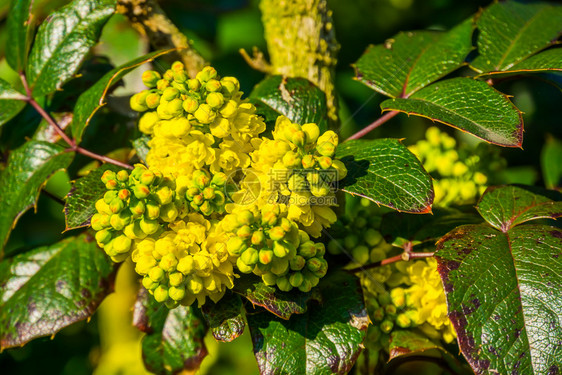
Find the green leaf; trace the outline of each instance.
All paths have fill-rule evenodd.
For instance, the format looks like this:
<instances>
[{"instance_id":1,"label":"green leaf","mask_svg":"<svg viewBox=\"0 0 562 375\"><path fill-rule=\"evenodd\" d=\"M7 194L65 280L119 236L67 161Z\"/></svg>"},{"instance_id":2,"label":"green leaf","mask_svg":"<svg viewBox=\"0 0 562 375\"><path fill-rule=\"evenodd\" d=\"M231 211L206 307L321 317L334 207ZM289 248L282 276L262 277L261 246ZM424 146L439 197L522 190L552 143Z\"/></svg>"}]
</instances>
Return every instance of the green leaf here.
<instances>
[{"instance_id":1,"label":"green leaf","mask_svg":"<svg viewBox=\"0 0 562 375\"><path fill-rule=\"evenodd\" d=\"M89 124L95 113L106 104L106 96L108 95L109 89L119 82L125 75L140 66L174 50L158 51L142 56L131 61L106 73L100 80L80 96L76 104L74 111L74 117L71 126L72 133L77 142L80 143L85 129Z\"/></svg>"},{"instance_id":2,"label":"green leaf","mask_svg":"<svg viewBox=\"0 0 562 375\"><path fill-rule=\"evenodd\" d=\"M555 219L562 216L562 202L553 201L549 196L553 192L545 192L541 194L536 191L533 192L522 187L512 186L504 186L502 187L494 187L488 188L478 203L476 208L480 214L490 225L499 230L506 232L515 226L528 221L543 218L548 218Z\"/></svg>"},{"instance_id":3,"label":"green leaf","mask_svg":"<svg viewBox=\"0 0 562 375\"><path fill-rule=\"evenodd\" d=\"M8 159L6 167L0 174L0 208L0 247L3 248L8 238L10 232L20 216L28 209L36 204L39 192L50 176L56 172L68 168L73 158L73 153L64 151L60 146L40 141L29 141L11 153Z\"/></svg>"},{"instance_id":4,"label":"green leaf","mask_svg":"<svg viewBox=\"0 0 562 375\"><path fill-rule=\"evenodd\" d=\"M560 162L562 159L562 142L551 137L547 139L546 143L541 152L541 167L545 186L549 189L553 189L562 186L562 166Z\"/></svg>"},{"instance_id":5,"label":"green leaf","mask_svg":"<svg viewBox=\"0 0 562 375\"><path fill-rule=\"evenodd\" d=\"M357 278L344 272L338 272L328 276L320 282L320 287L324 303L311 305L305 314L292 316L288 321L273 316L265 311L247 315L255 354L261 374L346 374L352 367L362 349L362 343L365 338L369 319L363 301L362 293Z\"/></svg>"},{"instance_id":6,"label":"green leaf","mask_svg":"<svg viewBox=\"0 0 562 375\"><path fill-rule=\"evenodd\" d=\"M562 278L562 230L544 225L523 225L514 227L503 233L485 224L462 226L454 230L440 240L437 245L438 267L447 297L449 316L457 333L460 349L476 373L481 374L488 373L509 374L513 373L536 374L557 374L562 366L562 330L560 318L562 314Z\"/></svg>"},{"instance_id":7,"label":"green leaf","mask_svg":"<svg viewBox=\"0 0 562 375\"><path fill-rule=\"evenodd\" d=\"M31 12L32 4L32 0L12 0L10 9L8 13L7 24L7 32L9 36L9 43L6 43L6 59L9 65L17 72L22 72L25 66L30 45L31 45L34 29L33 20L33 16Z\"/></svg>"},{"instance_id":8,"label":"green leaf","mask_svg":"<svg viewBox=\"0 0 562 375\"><path fill-rule=\"evenodd\" d=\"M13 89L9 83L1 79L0 80L0 126L7 122L15 116L24 108L25 104L25 95L14 89Z\"/></svg>"},{"instance_id":9,"label":"green leaf","mask_svg":"<svg viewBox=\"0 0 562 375\"><path fill-rule=\"evenodd\" d=\"M391 212L383 215L380 230L381 233L387 242L391 243L400 238L417 243L430 242L434 243L438 239L457 226L465 224L479 223L483 221L475 214L462 212L458 210L450 208L437 208L429 218L427 215L414 215L396 212Z\"/></svg>"},{"instance_id":10,"label":"green leaf","mask_svg":"<svg viewBox=\"0 0 562 375\"><path fill-rule=\"evenodd\" d=\"M199 369L200 364L208 352L203 341L207 330L203 321L200 317L196 308L192 307L180 306L170 310L164 305L157 302L145 289L141 287L134 309L133 323L141 330L147 333L142 340L142 350L144 363L147 369L156 374L176 374L184 370L194 372Z\"/></svg>"},{"instance_id":11,"label":"green leaf","mask_svg":"<svg viewBox=\"0 0 562 375\"><path fill-rule=\"evenodd\" d=\"M104 24L114 12L116 0L74 0L63 8L51 14L48 19L43 22L39 28L27 64L26 73L29 85L33 92L34 97L39 97L53 92L76 73L89 50L96 44Z\"/></svg>"},{"instance_id":12,"label":"green leaf","mask_svg":"<svg viewBox=\"0 0 562 375\"><path fill-rule=\"evenodd\" d=\"M204 318L214 337L217 341L230 342L237 338L243 333L245 326L244 316L242 314L242 303L239 296L228 291L216 304L211 301L207 301L202 307L201 310Z\"/></svg>"},{"instance_id":13,"label":"green leaf","mask_svg":"<svg viewBox=\"0 0 562 375\"><path fill-rule=\"evenodd\" d=\"M433 121L437 121L474 135L488 142L507 147L521 147L523 134L523 122L521 113L510 101L508 97L491 87L485 82L467 78L454 78L436 83L423 89L406 99L388 99L380 104L383 111L393 110L424 117Z\"/></svg>"},{"instance_id":14,"label":"green leaf","mask_svg":"<svg viewBox=\"0 0 562 375\"><path fill-rule=\"evenodd\" d=\"M434 195L431 178L419 161L398 139L378 139L376 140L353 140L344 142L337 147L336 156L346 165L348 173L345 179L339 182L339 188L348 193L366 198L383 205L399 211L415 213L430 213Z\"/></svg>"},{"instance_id":15,"label":"green leaf","mask_svg":"<svg viewBox=\"0 0 562 375\"><path fill-rule=\"evenodd\" d=\"M481 76L515 74L536 73L553 71L562 72L562 48L553 48L539 53L528 58L506 70L502 71L492 71L481 74Z\"/></svg>"},{"instance_id":16,"label":"green leaf","mask_svg":"<svg viewBox=\"0 0 562 375\"><path fill-rule=\"evenodd\" d=\"M148 153L150 149L148 145L149 140L150 142L150 137L144 135L132 141L133 148L135 149L137 155L142 162L146 164L146 158Z\"/></svg>"},{"instance_id":17,"label":"green leaf","mask_svg":"<svg viewBox=\"0 0 562 375\"><path fill-rule=\"evenodd\" d=\"M326 98L324 92L307 79L301 78L288 78L277 75L268 77L255 86L249 98L256 107L259 114L265 117L266 122L270 123L275 121L279 115L283 115L292 121L299 124L311 123L315 123L320 127L321 131L326 131L328 122Z\"/></svg>"},{"instance_id":18,"label":"green leaf","mask_svg":"<svg viewBox=\"0 0 562 375\"><path fill-rule=\"evenodd\" d=\"M525 4L514 1L506 1L504 2L497 2L487 8L477 19L478 36L477 45L479 54L470 64L477 72L502 71L507 70L537 52L555 43L562 32L562 7L554 4L540 3Z\"/></svg>"},{"instance_id":19,"label":"green leaf","mask_svg":"<svg viewBox=\"0 0 562 375\"><path fill-rule=\"evenodd\" d=\"M65 231L79 228L89 226L91 217L96 213L95 202L103 197L107 190L101 179L102 174L107 170L111 170L116 172L123 169L112 164L105 164L93 170L87 175L74 181L71 189L65 199L65 204L64 209L66 226Z\"/></svg>"},{"instance_id":20,"label":"green leaf","mask_svg":"<svg viewBox=\"0 0 562 375\"><path fill-rule=\"evenodd\" d=\"M279 291L276 287L266 286L260 278L250 275L239 278L234 287L233 291L248 299L254 305L260 306L277 316L283 319L289 319L292 314L302 314L306 312L307 308L307 304L309 300L317 298L314 294L314 288L312 292L305 293L295 290L288 292Z\"/></svg>"},{"instance_id":21,"label":"green leaf","mask_svg":"<svg viewBox=\"0 0 562 375\"><path fill-rule=\"evenodd\" d=\"M392 97L407 97L422 88L464 65L465 58L472 49L471 38L473 27L472 19L468 19L448 32L421 31L401 33L381 45L371 46L355 64L356 78L361 82L384 95Z\"/></svg>"},{"instance_id":22,"label":"green leaf","mask_svg":"<svg viewBox=\"0 0 562 375\"><path fill-rule=\"evenodd\" d=\"M430 358L438 358L442 360L443 364L447 366L452 373L457 374L471 374L470 369L462 366L451 353L447 352L442 346L435 343L426 337L411 330L394 330L391 334L389 346L389 356L388 364L385 370L389 373L394 373L390 368L395 369L402 364L407 363L409 358L418 361L423 361L423 357Z\"/></svg>"},{"instance_id":23,"label":"green leaf","mask_svg":"<svg viewBox=\"0 0 562 375\"><path fill-rule=\"evenodd\" d=\"M0 328L0 349L22 345L37 337L53 335L66 326L91 316L105 297L112 292L116 267L88 234L84 234L77 237L68 238L50 246L41 247L0 262Z\"/></svg>"}]
</instances>

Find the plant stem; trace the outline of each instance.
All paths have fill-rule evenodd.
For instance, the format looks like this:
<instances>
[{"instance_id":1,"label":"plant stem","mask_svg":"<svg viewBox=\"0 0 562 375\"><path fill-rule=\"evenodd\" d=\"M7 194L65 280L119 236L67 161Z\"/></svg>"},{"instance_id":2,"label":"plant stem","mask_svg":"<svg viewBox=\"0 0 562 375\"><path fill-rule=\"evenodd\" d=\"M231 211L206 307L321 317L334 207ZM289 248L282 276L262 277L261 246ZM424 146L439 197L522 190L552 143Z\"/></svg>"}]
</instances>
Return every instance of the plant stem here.
<instances>
[{"instance_id":1,"label":"plant stem","mask_svg":"<svg viewBox=\"0 0 562 375\"><path fill-rule=\"evenodd\" d=\"M382 266L400 261L408 261L412 259L427 258L434 256L434 252L423 252L418 253L405 251L403 253L383 260L379 262L372 263L362 266L351 269L346 271L351 273L355 273L360 272L365 270Z\"/></svg>"},{"instance_id":2,"label":"plant stem","mask_svg":"<svg viewBox=\"0 0 562 375\"><path fill-rule=\"evenodd\" d=\"M167 16L158 4L156 0L119 0L117 6L117 11L127 17L133 27L143 35L147 36L152 46L156 49L160 49L179 48L178 53L184 64L188 74L192 79L206 65L206 61L192 46L190 41L173 23Z\"/></svg>"},{"instance_id":3,"label":"plant stem","mask_svg":"<svg viewBox=\"0 0 562 375\"><path fill-rule=\"evenodd\" d=\"M25 101L29 103L41 116L49 125L53 127L59 136L70 146L68 151L76 152L94 159L109 163L128 169L133 169L133 167L127 164L111 158L101 155L95 153L85 149L77 145L74 139L71 139L64 131L52 116L44 110L38 102L33 98L31 90L24 73L20 73L20 77L26 93Z\"/></svg>"},{"instance_id":4,"label":"plant stem","mask_svg":"<svg viewBox=\"0 0 562 375\"><path fill-rule=\"evenodd\" d=\"M362 137L383 124L392 118L396 116L399 112L400 111L390 111L385 114L369 125L361 130L357 132L348 138L346 139L349 140L358 139Z\"/></svg>"}]
</instances>

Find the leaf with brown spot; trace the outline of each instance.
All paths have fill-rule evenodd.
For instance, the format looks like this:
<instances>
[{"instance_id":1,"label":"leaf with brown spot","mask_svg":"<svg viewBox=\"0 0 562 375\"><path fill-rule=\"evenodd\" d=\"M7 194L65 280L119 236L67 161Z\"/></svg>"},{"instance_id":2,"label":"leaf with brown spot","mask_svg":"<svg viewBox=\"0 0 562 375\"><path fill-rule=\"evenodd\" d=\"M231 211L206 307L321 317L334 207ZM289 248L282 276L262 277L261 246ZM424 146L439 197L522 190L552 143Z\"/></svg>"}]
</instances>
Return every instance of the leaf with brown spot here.
<instances>
[{"instance_id":1,"label":"leaf with brown spot","mask_svg":"<svg viewBox=\"0 0 562 375\"><path fill-rule=\"evenodd\" d=\"M562 314L562 274L562 230L548 225L522 223L552 212L552 204L543 205L551 201L543 195L534 194L526 189L508 186L487 190L481 200L479 211L490 224L466 225L453 230L438 242L436 255L438 267L447 297L449 316L457 333L460 348L475 372L479 374L489 373L493 370L499 373L547 374L550 368L560 366L562 359L562 325L560 321Z\"/></svg>"},{"instance_id":2,"label":"leaf with brown spot","mask_svg":"<svg viewBox=\"0 0 562 375\"><path fill-rule=\"evenodd\" d=\"M227 342L231 342L243 333L246 325L242 311L242 303L239 296L227 290L227 293L216 303L209 301L203 306L201 310L204 318L212 333L214 338L218 341Z\"/></svg>"},{"instance_id":3,"label":"leaf with brown spot","mask_svg":"<svg viewBox=\"0 0 562 375\"><path fill-rule=\"evenodd\" d=\"M112 292L116 266L87 234L66 239L52 245L38 248L0 262L0 349L18 346L38 337L53 335L66 326L91 316L105 297Z\"/></svg>"}]
</instances>

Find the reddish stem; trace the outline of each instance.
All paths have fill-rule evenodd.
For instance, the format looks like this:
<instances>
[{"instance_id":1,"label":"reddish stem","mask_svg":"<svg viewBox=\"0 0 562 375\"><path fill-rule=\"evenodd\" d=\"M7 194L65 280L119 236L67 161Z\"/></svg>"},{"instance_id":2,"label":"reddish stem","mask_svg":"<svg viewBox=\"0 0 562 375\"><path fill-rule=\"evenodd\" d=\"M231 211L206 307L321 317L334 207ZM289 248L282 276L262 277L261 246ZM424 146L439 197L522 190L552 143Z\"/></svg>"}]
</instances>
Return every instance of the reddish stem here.
<instances>
[{"instance_id":1,"label":"reddish stem","mask_svg":"<svg viewBox=\"0 0 562 375\"><path fill-rule=\"evenodd\" d=\"M398 111L390 111L385 114L369 125L361 130L357 132L348 138L346 139L349 140L358 139L362 137L383 124L395 116L400 112Z\"/></svg>"},{"instance_id":2,"label":"reddish stem","mask_svg":"<svg viewBox=\"0 0 562 375\"><path fill-rule=\"evenodd\" d=\"M49 125L53 127L59 136L70 146L69 151L73 151L97 160L119 166L128 169L133 169L133 167L127 164L111 158L92 152L81 147L76 144L75 140L70 138L66 134L53 117L42 108L32 96L32 91L28 84L24 73L20 73L20 77L26 93L26 101L46 120Z\"/></svg>"},{"instance_id":3,"label":"reddish stem","mask_svg":"<svg viewBox=\"0 0 562 375\"><path fill-rule=\"evenodd\" d=\"M348 270L348 272L353 273L361 272L365 270L382 266L404 260L405 261L418 258L427 258L435 256L433 252L418 253L405 251L404 253L382 260L383 261L373 263L358 267Z\"/></svg>"}]
</instances>

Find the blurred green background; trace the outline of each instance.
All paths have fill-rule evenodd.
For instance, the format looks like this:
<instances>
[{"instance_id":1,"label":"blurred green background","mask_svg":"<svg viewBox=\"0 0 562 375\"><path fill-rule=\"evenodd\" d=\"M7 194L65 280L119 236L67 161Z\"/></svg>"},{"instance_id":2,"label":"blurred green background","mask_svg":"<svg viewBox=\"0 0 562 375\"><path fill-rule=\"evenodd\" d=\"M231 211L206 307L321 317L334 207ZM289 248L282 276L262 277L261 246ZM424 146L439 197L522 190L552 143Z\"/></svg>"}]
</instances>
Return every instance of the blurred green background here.
<instances>
[{"instance_id":1,"label":"blurred green background","mask_svg":"<svg viewBox=\"0 0 562 375\"><path fill-rule=\"evenodd\" d=\"M345 138L380 117L379 103L385 98L352 79L354 74L351 64L357 60L369 44L380 44L400 31L423 29L446 30L472 15L491 2L483 0L460 1L443 0L328 0L333 13L336 35L341 47L338 58L336 86L340 101L341 135ZM105 367L98 367L97 374L137 374L143 371L135 366L110 366L111 359L110 347L132 352L130 361L140 362L138 337L128 323L130 300L134 292L133 273L123 272L117 287L117 295L109 298L89 324L82 322L63 330L53 338L38 339L22 348L7 350L0 354L0 373L5 374L65 374L72 375L91 374L103 360ZM162 0L160 5L178 27L193 41L196 49L223 75L237 76L246 94L263 78L262 74L251 69L237 52L241 48L248 50L255 46L265 52L266 48L257 1L229 0ZM524 112L525 134L523 149L502 149L502 155L508 160L510 181L544 186L540 168L540 153L548 137L562 139L562 127L559 108L561 97L560 89L541 80L529 79L502 82L496 88L514 97L513 101ZM51 179L45 190L53 196L41 194L36 213L31 210L22 216L7 245L7 254L57 241L64 229L64 217L61 204L51 197L62 198L70 189L68 173L59 173ZM108 62L116 66L147 52L147 43L128 24L124 17L115 14L104 30L101 43L92 53L105 56L110 60L96 59L96 67L103 71L109 69ZM212 374L257 374L257 367L251 353L251 340L248 332L231 344L216 344L213 339L207 340L210 354L204 363L202 372ZM0 135L0 163L6 160L8 150L18 146L35 133L40 120L33 111L24 111L12 124L17 122L18 126L3 126ZM425 119L400 115L371 133L370 137L403 137L407 146L420 139L431 122ZM9 40L5 29L10 0L0 0L0 77L17 84L18 77L8 66L3 56L5 45ZM112 125L120 136L112 143L104 145L87 145L98 151L110 151L129 135L131 119L125 116ZM36 0L34 6L38 19L42 20L53 10L65 4L66 0ZM139 89L139 76L132 74L125 81L125 85L116 91L115 95L127 95ZM440 128L467 142L476 142L475 138L441 126ZM107 319L112 319L112 309L117 310L115 321L120 324L107 325ZM119 336L115 343L107 340L110 335Z\"/></svg>"}]
</instances>

